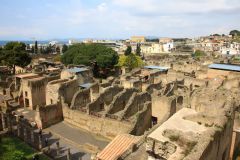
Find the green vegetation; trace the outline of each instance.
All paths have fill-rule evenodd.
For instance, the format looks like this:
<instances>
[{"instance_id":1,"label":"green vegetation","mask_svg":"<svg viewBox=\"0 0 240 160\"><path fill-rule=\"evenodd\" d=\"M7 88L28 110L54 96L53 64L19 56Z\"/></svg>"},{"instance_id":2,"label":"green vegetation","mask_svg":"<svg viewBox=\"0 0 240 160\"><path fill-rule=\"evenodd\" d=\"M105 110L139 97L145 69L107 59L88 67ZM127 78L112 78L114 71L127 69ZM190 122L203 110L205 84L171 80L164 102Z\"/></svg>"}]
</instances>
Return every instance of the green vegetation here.
<instances>
[{"instance_id":1,"label":"green vegetation","mask_svg":"<svg viewBox=\"0 0 240 160\"><path fill-rule=\"evenodd\" d=\"M26 45L24 43L20 42L10 42L5 45L5 47L1 50L0 51L0 64L2 65L6 65L13 69L13 73L15 74L15 67L16 65L22 67L24 67L31 63L31 58L29 54L25 51Z\"/></svg>"},{"instance_id":2,"label":"green vegetation","mask_svg":"<svg viewBox=\"0 0 240 160\"><path fill-rule=\"evenodd\" d=\"M65 53L68 49L68 47L65 43L62 48L62 53Z\"/></svg>"},{"instance_id":3,"label":"green vegetation","mask_svg":"<svg viewBox=\"0 0 240 160\"><path fill-rule=\"evenodd\" d=\"M55 61L53 62L60 62L61 60L61 54L60 56L59 54L55 56L53 60Z\"/></svg>"},{"instance_id":4,"label":"green vegetation","mask_svg":"<svg viewBox=\"0 0 240 160\"><path fill-rule=\"evenodd\" d=\"M17 138L13 137L3 137L1 138L0 149L0 160L31 160L32 158L37 152L26 144ZM41 155L39 156L39 160L48 160L47 156Z\"/></svg>"},{"instance_id":5,"label":"green vegetation","mask_svg":"<svg viewBox=\"0 0 240 160\"><path fill-rule=\"evenodd\" d=\"M68 50L62 55L61 60L64 64L74 64L78 65L81 64L86 65L90 65L95 62L96 62L99 67L103 68L107 68L107 67L111 68L112 67L118 63L118 54L113 50L112 49L102 45L98 44L75 44L77 45L70 46Z\"/></svg>"},{"instance_id":6,"label":"green vegetation","mask_svg":"<svg viewBox=\"0 0 240 160\"><path fill-rule=\"evenodd\" d=\"M38 43L39 42L35 41L34 49L34 53L37 54L38 52Z\"/></svg>"},{"instance_id":7,"label":"green vegetation","mask_svg":"<svg viewBox=\"0 0 240 160\"><path fill-rule=\"evenodd\" d=\"M142 57L140 57L136 55L131 53L130 55L126 56L124 55L120 56L119 60L119 64L118 62L117 66L122 67L126 67L130 69L131 70L135 68L141 67L145 64L144 63L141 58Z\"/></svg>"},{"instance_id":8,"label":"green vegetation","mask_svg":"<svg viewBox=\"0 0 240 160\"><path fill-rule=\"evenodd\" d=\"M137 56L141 56L141 44L139 43L138 42L136 50L136 54Z\"/></svg>"},{"instance_id":9,"label":"green vegetation","mask_svg":"<svg viewBox=\"0 0 240 160\"><path fill-rule=\"evenodd\" d=\"M125 56L127 56L131 54L132 52L132 47L130 46L128 46L124 53Z\"/></svg>"},{"instance_id":10,"label":"green vegetation","mask_svg":"<svg viewBox=\"0 0 240 160\"><path fill-rule=\"evenodd\" d=\"M236 30L231 30L233 31L230 31L229 35L232 35L233 37L238 36L240 36L240 31Z\"/></svg>"},{"instance_id":11,"label":"green vegetation","mask_svg":"<svg viewBox=\"0 0 240 160\"><path fill-rule=\"evenodd\" d=\"M201 57L206 55L206 53L205 52L200 50L196 50L193 56L196 57Z\"/></svg>"}]
</instances>

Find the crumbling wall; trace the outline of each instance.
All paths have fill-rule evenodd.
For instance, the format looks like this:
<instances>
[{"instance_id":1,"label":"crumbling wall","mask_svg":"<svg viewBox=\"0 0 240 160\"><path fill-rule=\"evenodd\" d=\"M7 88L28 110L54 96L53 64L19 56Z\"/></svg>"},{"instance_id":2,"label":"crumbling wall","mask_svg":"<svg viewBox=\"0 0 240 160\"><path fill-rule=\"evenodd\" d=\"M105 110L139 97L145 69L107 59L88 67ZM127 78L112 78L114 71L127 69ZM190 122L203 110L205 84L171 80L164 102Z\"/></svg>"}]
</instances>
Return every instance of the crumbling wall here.
<instances>
[{"instance_id":1,"label":"crumbling wall","mask_svg":"<svg viewBox=\"0 0 240 160\"><path fill-rule=\"evenodd\" d=\"M62 84L59 90L59 93L61 97L62 95L64 102L65 103L66 103L70 105L72 101L73 95L79 90L78 83L78 82L75 78L74 80L70 80Z\"/></svg>"},{"instance_id":2,"label":"crumbling wall","mask_svg":"<svg viewBox=\"0 0 240 160\"><path fill-rule=\"evenodd\" d=\"M227 77L229 75L230 71L221 70L213 69L208 69L207 76L209 78L215 78L221 76Z\"/></svg>"},{"instance_id":3,"label":"crumbling wall","mask_svg":"<svg viewBox=\"0 0 240 160\"><path fill-rule=\"evenodd\" d=\"M73 109L79 109L87 106L87 104L91 102L90 91L90 89L84 89L86 90L81 90L77 92L74 94L70 108Z\"/></svg>"},{"instance_id":4,"label":"crumbling wall","mask_svg":"<svg viewBox=\"0 0 240 160\"><path fill-rule=\"evenodd\" d=\"M138 136L143 135L146 130L152 127L152 109L151 102L146 102L148 103L145 103L143 108L141 112L136 113L136 122L134 126L134 128L131 132L131 134Z\"/></svg>"},{"instance_id":5,"label":"crumbling wall","mask_svg":"<svg viewBox=\"0 0 240 160\"><path fill-rule=\"evenodd\" d=\"M232 79L228 79L224 81L223 86L226 90L227 89L238 88L240 85L240 78L234 78Z\"/></svg>"},{"instance_id":6,"label":"crumbling wall","mask_svg":"<svg viewBox=\"0 0 240 160\"><path fill-rule=\"evenodd\" d=\"M104 108L104 110L108 109L106 107L112 103L113 99L117 94L123 90L123 87L116 86L112 86L112 87L107 88L104 92L97 97L96 100L88 104L87 107L90 113L91 112L99 112L103 110Z\"/></svg>"},{"instance_id":7,"label":"crumbling wall","mask_svg":"<svg viewBox=\"0 0 240 160\"><path fill-rule=\"evenodd\" d=\"M160 97L156 96L152 96L152 116L156 117L158 123L164 121L165 121L175 113L176 113L176 100L175 96L168 97L164 96Z\"/></svg>"},{"instance_id":8,"label":"crumbling wall","mask_svg":"<svg viewBox=\"0 0 240 160\"><path fill-rule=\"evenodd\" d=\"M135 98L129 100L128 104L127 104L123 113L123 117L126 119L127 119L134 115L138 112L142 110L144 106L144 103L148 101L151 101L151 95L145 92L144 93L140 93L136 94L137 95L133 97Z\"/></svg>"},{"instance_id":9,"label":"crumbling wall","mask_svg":"<svg viewBox=\"0 0 240 160\"><path fill-rule=\"evenodd\" d=\"M56 80L48 83L47 87L46 88L46 104L48 105L52 104L56 104L59 100L60 99L59 94L59 90L61 86L61 84L66 82L69 80L65 79L59 79L61 80Z\"/></svg>"},{"instance_id":10,"label":"crumbling wall","mask_svg":"<svg viewBox=\"0 0 240 160\"><path fill-rule=\"evenodd\" d=\"M39 128L46 128L52 125L62 121L63 119L63 114L62 107L60 103L58 103L56 104L48 105L44 107L39 107L35 110L37 111L35 118L35 122L36 121Z\"/></svg>"},{"instance_id":11,"label":"crumbling wall","mask_svg":"<svg viewBox=\"0 0 240 160\"><path fill-rule=\"evenodd\" d=\"M38 79L28 80L23 80L22 83L22 88L24 103L25 107L29 107L33 110L35 110L37 105L42 106L44 106L46 103L46 88L47 82L45 78L36 78Z\"/></svg>"},{"instance_id":12,"label":"crumbling wall","mask_svg":"<svg viewBox=\"0 0 240 160\"><path fill-rule=\"evenodd\" d=\"M84 129L91 132L102 135L111 139L115 138L118 135L124 133L129 133L132 129L133 125L129 122L116 120L104 117L99 117L87 114L77 110L72 110L65 106L63 109L64 120L71 124Z\"/></svg>"},{"instance_id":13,"label":"crumbling wall","mask_svg":"<svg viewBox=\"0 0 240 160\"><path fill-rule=\"evenodd\" d=\"M189 77L185 77L187 78L184 78L184 85L188 87L189 89L191 85L193 89L196 88L204 86L207 86L208 81L207 80L197 79Z\"/></svg>"},{"instance_id":14,"label":"crumbling wall","mask_svg":"<svg viewBox=\"0 0 240 160\"><path fill-rule=\"evenodd\" d=\"M113 114L120 111L124 109L129 100L129 98L134 94L132 93L136 93L138 91L135 89L126 89L124 90L114 97L114 99L112 103L111 103L107 112L109 114Z\"/></svg>"}]
</instances>

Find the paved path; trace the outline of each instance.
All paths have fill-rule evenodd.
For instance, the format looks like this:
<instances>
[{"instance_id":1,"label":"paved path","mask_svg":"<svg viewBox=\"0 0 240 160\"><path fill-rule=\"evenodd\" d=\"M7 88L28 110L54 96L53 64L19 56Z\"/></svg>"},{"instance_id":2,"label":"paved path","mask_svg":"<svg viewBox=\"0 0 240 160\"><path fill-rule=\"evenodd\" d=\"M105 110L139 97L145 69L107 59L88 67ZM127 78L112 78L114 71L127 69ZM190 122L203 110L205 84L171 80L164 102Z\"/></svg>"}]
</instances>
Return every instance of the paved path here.
<instances>
[{"instance_id":1,"label":"paved path","mask_svg":"<svg viewBox=\"0 0 240 160\"><path fill-rule=\"evenodd\" d=\"M79 158L82 158L82 160L89 159L91 154L101 150L109 143L109 140L99 136L97 136L83 130L77 129L77 128L70 125L65 122L61 122L46 129L44 129L45 134L50 132L52 134L46 134L45 137L49 137L49 144L52 144L52 148L55 147L56 149L56 141L59 141L62 148L62 152L61 156L66 154L66 150L67 148L71 148L71 153L73 154L72 159L75 160L79 160ZM63 160L67 157L63 158L65 157L59 159Z\"/></svg>"}]
</instances>

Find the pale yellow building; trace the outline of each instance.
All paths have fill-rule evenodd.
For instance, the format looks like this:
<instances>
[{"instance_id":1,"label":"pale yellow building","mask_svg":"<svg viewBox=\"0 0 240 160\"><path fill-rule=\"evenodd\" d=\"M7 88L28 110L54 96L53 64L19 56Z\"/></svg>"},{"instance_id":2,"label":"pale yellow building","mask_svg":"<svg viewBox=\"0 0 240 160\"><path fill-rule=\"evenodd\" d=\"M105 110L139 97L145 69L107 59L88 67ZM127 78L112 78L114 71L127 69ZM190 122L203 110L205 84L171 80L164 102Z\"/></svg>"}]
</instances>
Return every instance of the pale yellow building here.
<instances>
[{"instance_id":1,"label":"pale yellow building","mask_svg":"<svg viewBox=\"0 0 240 160\"><path fill-rule=\"evenodd\" d=\"M130 40L132 43L145 43L146 42L146 38L143 36L132 36Z\"/></svg>"}]
</instances>

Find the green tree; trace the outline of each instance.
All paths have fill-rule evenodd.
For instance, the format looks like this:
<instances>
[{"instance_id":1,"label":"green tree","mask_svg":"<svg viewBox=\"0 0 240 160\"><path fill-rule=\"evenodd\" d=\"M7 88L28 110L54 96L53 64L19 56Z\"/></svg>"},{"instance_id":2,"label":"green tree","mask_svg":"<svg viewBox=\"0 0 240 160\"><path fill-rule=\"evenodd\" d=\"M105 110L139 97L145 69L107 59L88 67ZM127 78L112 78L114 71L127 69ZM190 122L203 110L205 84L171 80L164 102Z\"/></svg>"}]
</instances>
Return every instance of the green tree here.
<instances>
[{"instance_id":1,"label":"green tree","mask_svg":"<svg viewBox=\"0 0 240 160\"><path fill-rule=\"evenodd\" d=\"M120 56L117 66L122 67L126 67L130 69L131 70L135 68L141 67L145 64L144 63L141 58L141 57L131 53L130 55L126 56L124 55Z\"/></svg>"},{"instance_id":2,"label":"green tree","mask_svg":"<svg viewBox=\"0 0 240 160\"><path fill-rule=\"evenodd\" d=\"M38 52L38 43L39 42L35 41L34 49L34 53L37 54Z\"/></svg>"},{"instance_id":3,"label":"green tree","mask_svg":"<svg viewBox=\"0 0 240 160\"><path fill-rule=\"evenodd\" d=\"M205 52L200 50L196 50L194 54L194 57L201 57L206 55L206 53Z\"/></svg>"},{"instance_id":4,"label":"green tree","mask_svg":"<svg viewBox=\"0 0 240 160\"><path fill-rule=\"evenodd\" d=\"M236 30L231 30L233 31L230 31L229 35L232 35L233 37L240 36L240 31Z\"/></svg>"},{"instance_id":5,"label":"green tree","mask_svg":"<svg viewBox=\"0 0 240 160\"><path fill-rule=\"evenodd\" d=\"M131 46L127 46L127 48L124 53L125 56L127 56L131 54L132 52L132 47Z\"/></svg>"},{"instance_id":6,"label":"green tree","mask_svg":"<svg viewBox=\"0 0 240 160\"><path fill-rule=\"evenodd\" d=\"M10 50L19 51L27 49L26 48L26 47L25 43L21 42L17 42L13 41L12 42L8 42L4 47L5 50Z\"/></svg>"},{"instance_id":7,"label":"green tree","mask_svg":"<svg viewBox=\"0 0 240 160\"><path fill-rule=\"evenodd\" d=\"M136 55L141 56L141 44L139 42L137 45L136 51Z\"/></svg>"},{"instance_id":8,"label":"green tree","mask_svg":"<svg viewBox=\"0 0 240 160\"><path fill-rule=\"evenodd\" d=\"M27 158L26 158L24 153L21 151L14 151L12 155L12 160L27 160Z\"/></svg>"},{"instance_id":9,"label":"green tree","mask_svg":"<svg viewBox=\"0 0 240 160\"><path fill-rule=\"evenodd\" d=\"M15 68L16 64L18 66L24 67L31 63L31 58L29 54L27 53L25 49L26 45L24 43L18 42L10 42L6 44L6 45L2 51L0 58L1 63L2 65L6 65L12 68L13 70L14 75L15 73Z\"/></svg>"},{"instance_id":10,"label":"green tree","mask_svg":"<svg viewBox=\"0 0 240 160\"><path fill-rule=\"evenodd\" d=\"M77 44L69 47L69 49L62 55L61 60L64 64L78 64L91 65L94 63L98 64L96 65L102 68L110 68L114 66L118 63L118 54L112 49L102 45L98 44Z\"/></svg>"},{"instance_id":11,"label":"green tree","mask_svg":"<svg viewBox=\"0 0 240 160\"><path fill-rule=\"evenodd\" d=\"M62 53L65 53L68 49L68 47L65 43L62 48Z\"/></svg>"},{"instance_id":12,"label":"green tree","mask_svg":"<svg viewBox=\"0 0 240 160\"><path fill-rule=\"evenodd\" d=\"M58 45L55 49L58 55L59 53L60 55L60 49Z\"/></svg>"}]
</instances>

